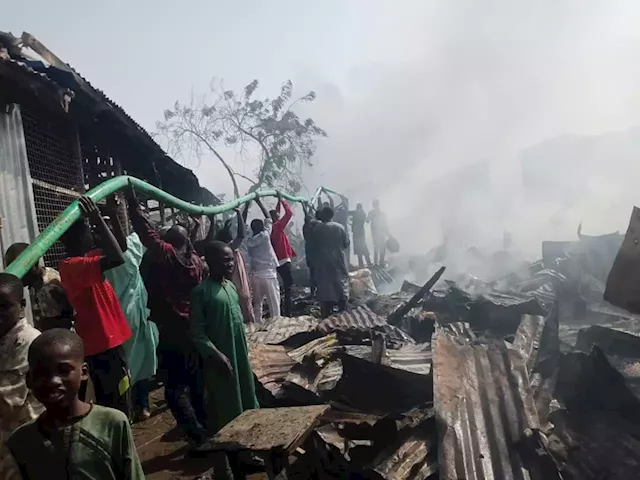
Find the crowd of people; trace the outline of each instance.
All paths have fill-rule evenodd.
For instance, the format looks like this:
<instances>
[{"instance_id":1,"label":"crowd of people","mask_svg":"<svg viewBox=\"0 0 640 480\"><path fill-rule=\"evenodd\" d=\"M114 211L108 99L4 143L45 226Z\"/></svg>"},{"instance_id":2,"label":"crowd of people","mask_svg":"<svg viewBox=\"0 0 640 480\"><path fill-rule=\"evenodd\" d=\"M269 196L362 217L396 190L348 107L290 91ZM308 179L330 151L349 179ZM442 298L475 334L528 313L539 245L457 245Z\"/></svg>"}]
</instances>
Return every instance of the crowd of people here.
<instances>
[{"instance_id":1,"label":"crowd of people","mask_svg":"<svg viewBox=\"0 0 640 480\"><path fill-rule=\"evenodd\" d=\"M121 479L145 478L132 438L130 422L151 416L149 400L150 379L162 378L166 402L176 421L196 450L212 435L247 409L259 408L249 358L244 324L263 320L264 316L292 315L293 260L296 256L286 232L294 211L280 194L276 208L269 212L258 198L255 202L264 218L254 218L247 227L249 203L224 224L213 219L206 237L199 241L183 224L156 229L142 211L132 188L127 191L128 216L134 232L126 236L119 220L120 208L114 196L102 211L88 196L79 199L82 216L61 238L67 254L57 270L36 263L22 279L0 272L0 477L4 479L76 478ZM346 308L349 295L349 217L355 253L361 266L371 263L365 235L365 223L371 223L375 264L385 263L386 219L377 201L368 216L360 204L351 212L344 197L336 208L331 201L316 206L306 205L303 232L312 293L320 303L323 318ZM218 453L217 478L231 477L239 461ZM4 255L8 265L29 246L23 243L11 245ZM24 287L28 287L33 324L27 321Z\"/></svg>"}]
</instances>

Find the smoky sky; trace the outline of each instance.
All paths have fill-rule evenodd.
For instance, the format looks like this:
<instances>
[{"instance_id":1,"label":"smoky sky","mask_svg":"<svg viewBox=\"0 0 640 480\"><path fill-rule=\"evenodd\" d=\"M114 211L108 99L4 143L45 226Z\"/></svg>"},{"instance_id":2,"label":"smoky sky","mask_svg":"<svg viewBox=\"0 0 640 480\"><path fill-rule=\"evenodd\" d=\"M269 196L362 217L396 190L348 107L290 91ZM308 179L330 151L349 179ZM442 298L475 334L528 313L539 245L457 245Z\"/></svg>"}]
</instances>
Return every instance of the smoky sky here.
<instances>
[{"instance_id":1,"label":"smoky sky","mask_svg":"<svg viewBox=\"0 0 640 480\"><path fill-rule=\"evenodd\" d=\"M368 0L309 2L286 0L260 1L128 2L117 0L100 5L71 0L64 4L36 1L24 6L18 1L5 7L2 30L29 31L101 89L150 131L172 103L204 90L213 76L224 78L227 86L238 89L258 77L263 95L275 95L280 82L290 78L301 95L311 88L319 94L316 101L297 110L299 114L312 116L330 135L318 143L316 167L304 173L310 191L321 184L344 192L367 207L379 197L405 252L424 252L446 238L462 247L474 246L497 249L505 230L511 233L515 246L535 258L542 239L573 239L580 220L588 234L624 230L632 205L638 202L633 180L639 155L640 85L640 3L633 0L544 0L536 2L517 0ZM231 192L230 183L213 157L196 160L187 156L176 159L193 168L203 185L216 193ZM538 177L554 179L527 186L523 182L522 158L542 168ZM238 160L235 167L248 174L256 165ZM463 173L466 165L487 165L472 171L477 177Z\"/></svg>"},{"instance_id":2,"label":"smoky sky","mask_svg":"<svg viewBox=\"0 0 640 480\"><path fill-rule=\"evenodd\" d=\"M328 129L330 137L319 146L318 159L319 183L333 186L366 203L379 196L390 218L392 227L409 251L425 251L447 236L461 247L475 246L498 247L506 230L513 235L517 247L532 256L539 255L541 239L573 239L580 220L587 232L596 234L624 228L636 196L634 184L622 180L637 172L634 159L638 157L637 131L628 131L640 121L638 88L640 68L635 60L640 48L636 26L640 5L632 2L456 2L435 2L417 21L411 56L384 64L371 64L353 70L346 87L339 90L329 85L319 88L320 99L332 98L325 105L319 100L312 111ZM529 187L523 186L521 162L525 156L543 169L550 180ZM487 162L490 187L486 188L486 178L464 178L464 166ZM570 199L560 193L566 190L578 190ZM455 183L456 172L462 172L459 184ZM444 181L448 191L437 188ZM316 174L309 173L311 184Z\"/></svg>"}]
</instances>

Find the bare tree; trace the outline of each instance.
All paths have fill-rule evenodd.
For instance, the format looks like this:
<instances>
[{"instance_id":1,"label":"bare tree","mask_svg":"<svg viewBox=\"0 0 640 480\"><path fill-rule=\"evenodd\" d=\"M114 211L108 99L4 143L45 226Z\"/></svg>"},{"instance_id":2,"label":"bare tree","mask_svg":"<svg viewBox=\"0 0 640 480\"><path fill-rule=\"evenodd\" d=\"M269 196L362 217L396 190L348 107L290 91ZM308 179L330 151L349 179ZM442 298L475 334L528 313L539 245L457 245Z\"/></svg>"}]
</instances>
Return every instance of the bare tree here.
<instances>
[{"instance_id":1,"label":"bare tree","mask_svg":"<svg viewBox=\"0 0 640 480\"><path fill-rule=\"evenodd\" d=\"M256 79L246 86L241 94L223 88L222 82L214 80L211 85L211 102L204 96L197 98L193 96L189 105L175 103L172 109L165 110L164 121L157 122L158 133L167 137L172 153L180 153L187 147L200 158L205 151L211 152L225 168L232 182L235 196L240 196L236 176L251 182L250 192L263 187L281 187L296 193L302 189L301 168L313 165L312 159L316 146L316 140L320 137L326 137L326 132L320 128L309 118L302 120L292 109L296 104L315 100L315 93L311 92L292 101L293 85L290 80L283 84L277 98L259 100L254 98L259 83ZM252 176L243 175L235 171L228 160L221 153L222 147L233 147L243 160L258 159L258 167Z\"/></svg>"}]
</instances>

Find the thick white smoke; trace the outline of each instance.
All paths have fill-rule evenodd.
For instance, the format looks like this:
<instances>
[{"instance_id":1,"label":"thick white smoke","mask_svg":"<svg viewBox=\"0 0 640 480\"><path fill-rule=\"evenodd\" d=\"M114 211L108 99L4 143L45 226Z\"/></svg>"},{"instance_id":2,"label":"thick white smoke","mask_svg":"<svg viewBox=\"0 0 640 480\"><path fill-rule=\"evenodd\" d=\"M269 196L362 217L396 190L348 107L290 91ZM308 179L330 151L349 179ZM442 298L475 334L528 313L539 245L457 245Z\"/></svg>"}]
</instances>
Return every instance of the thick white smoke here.
<instances>
[{"instance_id":1,"label":"thick white smoke","mask_svg":"<svg viewBox=\"0 0 640 480\"><path fill-rule=\"evenodd\" d=\"M330 133L318 148L318 167L306 175L311 188L322 184L341 190L369 209L372 199L379 198L390 219L391 227L407 252L423 253L440 243L445 236L460 248L472 246L493 250L501 247L504 230L511 234L515 248L534 258L540 255L541 239L574 239L578 223L583 220L586 233L595 234L624 229L633 203L639 201L634 182L640 151L640 133L631 127L640 124L640 63L639 3L631 1L594 2L572 1L503 1L485 2L441 0L407 15L410 3L404 4L402 28L413 31L411 43L398 50L398 59L355 68L344 86L322 81L320 74L304 82L318 91L318 100L304 110Z\"/></svg>"}]
</instances>

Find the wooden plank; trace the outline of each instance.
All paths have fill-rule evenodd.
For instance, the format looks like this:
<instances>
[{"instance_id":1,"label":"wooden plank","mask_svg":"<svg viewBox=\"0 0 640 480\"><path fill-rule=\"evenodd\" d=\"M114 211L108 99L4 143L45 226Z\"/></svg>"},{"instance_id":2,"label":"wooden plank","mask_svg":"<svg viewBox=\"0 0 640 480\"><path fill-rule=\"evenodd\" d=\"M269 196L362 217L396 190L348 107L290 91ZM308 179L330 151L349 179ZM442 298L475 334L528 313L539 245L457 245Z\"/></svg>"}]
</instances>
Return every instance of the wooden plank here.
<instances>
[{"instance_id":1,"label":"wooden plank","mask_svg":"<svg viewBox=\"0 0 640 480\"><path fill-rule=\"evenodd\" d=\"M257 452L263 452L276 450L288 455L301 445L317 424L320 418L329 409L329 405L314 405L311 406L248 410L221 429L208 443L206 449L211 451L218 450L249 450Z\"/></svg>"}]
</instances>

